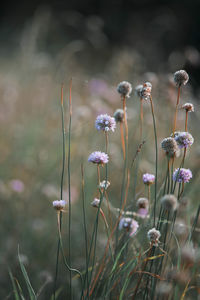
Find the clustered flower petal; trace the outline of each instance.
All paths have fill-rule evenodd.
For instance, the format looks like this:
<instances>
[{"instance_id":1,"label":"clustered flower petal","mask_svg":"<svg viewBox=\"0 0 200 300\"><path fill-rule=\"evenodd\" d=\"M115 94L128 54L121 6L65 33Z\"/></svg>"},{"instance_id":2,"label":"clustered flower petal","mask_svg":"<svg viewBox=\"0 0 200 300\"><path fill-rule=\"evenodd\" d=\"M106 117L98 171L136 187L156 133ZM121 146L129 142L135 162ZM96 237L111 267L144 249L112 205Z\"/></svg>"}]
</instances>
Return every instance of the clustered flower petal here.
<instances>
[{"instance_id":1,"label":"clustered flower petal","mask_svg":"<svg viewBox=\"0 0 200 300\"><path fill-rule=\"evenodd\" d=\"M140 208L144 208L148 209L149 207L149 200L146 198L142 197L138 199L137 202L137 207Z\"/></svg>"},{"instance_id":2,"label":"clustered flower petal","mask_svg":"<svg viewBox=\"0 0 200 300\"><path fill-rule=\"evenodd\" d=\"M117 109L114 114L113 116L114 116L116 123L122 123L124 120L124 110L120 109Z\"/></svg>"},{"instance_id":3,"label":"clustered flower petal","mask_svg":"<svg viewBox=\"0 0 200 300\"><path fill-rule=\"evenodd\" d=\"M63 211L63 209L64 209L66 205L66 201L64 200L54 200L56 201L52 201L54 202L52 203L54 208L58 211Z\"/></svg>"},{"instance_id":4,"label":"clustered flower petal","mask_svg":"<svg viewBox=\"0 0 200 300\"><path fill-rule=\"evenodd\" d=\"M122 97L126 97L129 98L132 91L132 86L129 82L125 81L121 82L118 85L117 90L119 94L121 94Z\"/></svg>"},{"instance_id":5,"label":"clustered flower petal","mask_svg":"<svg viewBox=\"0 0 200 300\"><path fill-rule=\"evenodd\" d=\"M180 168L181 169L176 169L173 174L173 180L178 182L181 183L181 182L185 183L189 182L192 177L192 173L190 169Z\"/></svg>"},{"instance_id":6,"label":"clustered flower petal","mask_svg":"<svg viewBox=\"0 0 200 300\"><path fill-rule=\"evenodd\" d=\"M150 100L151 96L152 84L150 82L146 82L146 84L145 82L141 91L141 97L145 100L147 101Z\"/></svg>"},{"instance_id":7,"label":"clustered flower petal","mask_svg":"<svg viewBox=\"0 0 200 300\"><path fill-rule=\"evenodd\" d=\"M161 146L162 148L166 153L169 157L173 157L174 155L178 156L180 152L179 153L179 149L176 141L175 138L171 137L166 137L168 138L163 139L161 143Z\"/></svg>"},{"instance_id":8,"label":"clustered flower petal","mask_svg":"<svg viewBox=\"0 0 200 300\"><path fill-rule=\"evenodd\" d=\"M108 132L109 131L113 131L113 133L116 127L116 123L115 119L107 114L102 114L98 116L97 117L95 122L95 126L97 130L100 130Z\"/></svg>"},{"instance_id":9,"label":"clustered flower petal","mask_svg":"<svg viewBox=\"0 0 200 300\"><path fill-rule=\"evenodd\" d=\"M100 199L96 198L94 198L94 199L91 203L92 206L96 208L98 208L100 203Z\"/></svg>"},{"instance_id":10,"label":"clustered flower petal","mask_svg":"<svg viewBox=\"0 0 200 300\"><path fill-rule=\"evenodd\" d=\"M188 132L176 132L174 137L180 149L181 148L187 148L187 147L192 145L194 141L194 139L192 135Z\"/></svg>"},{"instance_id":11,"label":"clustered flower petal","mask_svg":"<svg viewBox=\"0 0 200 300\"><path fill-rule=\"evenodd\" d=\"M136 96L139 96L137 97L142 98L142 95L143 85L137 85L135 88L135 92Z\"/></svg>"},{"instance_id":12,"label":"clustered flower petal","mask_svg":"<svg viewBox=\"0 0 200 300\"><path fill-rule=\"evenodd\" d=\"M161 199L161 204L164 209L168 211L172 211L176 210L178 205L177 198L172 194L168 194L164 195Z\"/></svg>"},{"instance_id":13,"label":"clustered flower petal","mask_svg":"<svg viewBox=\"0 0 200 300\"><path fill-rule=\"evenodd\" d=\"M186 104L182 105L182 109L184 109L188 112L194 112L194 105L191 103L184 103Z\"/></svg>"},{"instance_id":14,"label":"clustered flower petal","mask_svg":"<svg viewBox=\"0 0 200 300\"><path fill-rule=\"evenodd\" d=\"M94 152L93 152L89 155L88 160L88 161L96 164L100 164L102 165L108 163L109 159L108 154L105 153L100 151L96 151Z\"/></svg>"},{"instance_id":15,"label":"clustered flower petal","mask_svg":"<svg viewBox=\"0 0 200 300\"><path fill-rule=\"evenodd\" d=\"M150 241L154 246L158 246L159 240L159 239L161 235L160 231L159 231L154 228L152 228L152 229L148 231L147 236Z\"/></svg>"},{"instance_id":16,"label":"clustered flower petal","mask_svg":"<svg viewBox=\"0 0 200 300\"><path fill-rule=\"evenodd\" d=\"M153 184L155 180L155 176L152 174L147 173L143 174L143 183L148 185Z\"/></svg>"},{"instance_id":17,"label":"clustered flower petal","mask_svg":"<svg viewBox=\"0 0 200 300\"><path fill-rule=\"evenodd\" d=\"M104 179L101 183L100 181L99 188L107 190L107 189L110 185L110 182L105 180Z\"/></svg>"},{"instance_id":18,"label":"clustered flower petal","mask_svg":"<svg viewBox=\"0 0 200 300\"><path fill-rule=\"evenodd\" d=\"M180 70L174 73L174 81L177 86L181 86L182 84L186 85L189 79L189 77L188 73L184 70Z\"/></svg>"},{"instance_id":19,"label":"clustered flower petal","mask_svg":"<svg viewBox=\"0 0 200 300\"><path fill-rule=\"evenodd\" d=\"M124 229L128 232L129 236L133 236L136 232L139 226L138 222L131 218L121 218L120 222L119 223L119 228L120 230Z\"/></svg>"}]
</instances>

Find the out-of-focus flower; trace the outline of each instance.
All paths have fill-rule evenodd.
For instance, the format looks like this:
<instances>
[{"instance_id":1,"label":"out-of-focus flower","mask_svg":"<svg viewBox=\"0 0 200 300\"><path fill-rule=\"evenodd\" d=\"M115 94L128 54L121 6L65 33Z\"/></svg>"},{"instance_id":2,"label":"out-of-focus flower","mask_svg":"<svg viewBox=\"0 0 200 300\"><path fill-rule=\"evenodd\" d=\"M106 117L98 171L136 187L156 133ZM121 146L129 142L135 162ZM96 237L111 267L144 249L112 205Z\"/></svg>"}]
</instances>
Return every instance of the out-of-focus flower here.
<instances>
[{"instance_id":1,"label":"out-of-focus flower","mask_svg":"<svg viewBox=\"0 0 200 300\"><path fill-rule=\"evenodd\" d=\"M100 182L99 188L107 190L107 189L110 185L110 182L105 180L101 181L103 182Z\"/></svg>"},{"instance_id":2,"label":"out-of-focus flower","mask_svg":"<svg viewBox=\"0 0 200 300\"><path fill-rule=\"evenodd\" d=\"M98 208L100 203L100 199L96 198L94 198L94 199L91 203L92 206L96 208Z\"/></svg>"},{"instance_id":3,"label":"out-of-focus flower","mask_svg":"<svg viewBox=\"0 0 200 300\"><path fill-rule=\"evenodd\" d=\"M174 137L180 149L181 148L187 148L187 147L192 145L194 141L194 138L193 137L190 133L186 132L175 132Z\"/></svg>"},{"instance_id":4,"label":"out-of-focus flower","mask_svg":"<svg viewBox=\"0 0 200 300\"><path fill-rule=\"evenodd\" d=\"M159 239L161 235L160 231L159 231L154 228L152 228L152 229L148 231L147 236L149 240L154 246L158 246L159 240Z\"/></svg>"},{"instance_id":5,"label":"out-of-focus flower","mask_svg":"<svg viewBox=\"0 0 200 300\"><path fill-rule=\"evenodd\" d=\"M145 100L147 101L150 100L151 97L152 85L150 82L146 82L146 84L145 82L141 91L141 97Z\"/></svg>"},{"instance_id":6,"label":"out-of-focus flower","mask_svg":"<svg viewBox=\"0 0 200 300\"><path fill-rule=\"evenodd\" d=\"M98 164L104 165L104 164L108 163L109 159L108 154L105 153L100 151L97 151L93 152L89 155L88 160L88 161L93 163Z\"/></svg>"},{"instance_id":7,"label":"out-of-focus flower","mask_svg":"<svg viewBox=\"0 0 200 300\"><path fill-rule=\"evenodd\" d=\"M172 194L168 194L164 195L161 199L161 204L164 209L168 211L173 211L177 209L178 201L177 203L177 198Z\"/></svg>"},{"instance_id":8,"label":"out-of-focus flower","mask_svg":"<svg viewBox=\"0 0 200 300\"><path fill-rule=\"evenodd\" d=\"M162 150L163 149L166 153L166 155L170 156L168 157L173 157L174 155L178 156L180 152L176 141L173 137L168 137L164 139L163 139L161 143Z\"/></svg>"},{"instance_id":9,"label":"out-of-focus flower","mask_svg":"<svg viewBox=\"0 0 200 300\"><path fill-rule=\"evenodd\" d=\"M142 95L143 85L137 85L135 88L135 92L136 96L139 96L137 97L142 98Z\"/></svg>"},{"instance_id":10,"label":"out-of-focus flower","mask_svg":"<svg viewBox=\"0 0 200 300\"><path fill-rule=\"evenodd\" d=\"M52 202L54 208L58 211L63 211L66 205L66 201L64 200L54 200L53 203Z\"/></svg>"},{"instance_id":11,"label":"out-of-focus flower","mask_svg":"<svg viewBox=\"0 0 200 300\"><path fill-rule=\"evenodd\" d=\"M184 109L188 112L194 112L194 105L191 103L184 103L186 104L182 105L182 109Z\"/></svg>"},{"instance_id":12,"label":"out-of-focus flower","mask_svg":"<svg viewBox=\"0 0 200 300\"><path fill-rule=\"evenodd\" d=\"M181 86L182 84L186 85L189 79L189 77L188 73L184 70L180 70L174 73L174 81L177 86Z\"/></svg>"},{"instance_id":13,"label":"out-of-focus flower","mask_svg":"<svg viewBox=\"0 0 200 300\"><path fill-rule=\"evenodd\" d=\"M192 173L190 169L180 168L181 169L176 169L173 174L173 180L178 182L181 183L181 182L185 183L189 182L192 177Z\"/></svg>"},{"instance_id":14,"label":"out-of-focus flower","mask_svg":"<svg viewBox=\"0 0 200 300\"><path fill-rule=\"evenodd\" d=\"M132 86L129 82L125 81L122 81L124 82L120 82L117 87L117 90L119 94L121 94L122 97L126 97L129 98L132 91Z\"/></svg>"},{"instance_id":15,"label":"out-of-focus flower","mask_svg":"<svg viewBox=\"0 0 200 300\"><path fill-rule=\"evenodd\" d=\"M171 283L167 282L160 281L157 286L156 290L156 294L161 297L164 297L164 299L169 299L165 297L169 297L170 293L171 292L173 287Z\"/></svg>"},{"instance_id":16,"label":"out-of-focus flower","mask_svg":"<svg viewBox=\"0 0 200 300\"><path fill-rule=\"evenodd\" d=\"M153 184L155 181L155 176L152 174L147 173L143 174L143 183L149 185Z\"/></svg>"},{"instance_id":17,"label":"out-of-focus flower","mask_svg":"<svg viewBox=\"0 0 200 300\"><path fill-rule=\"evenodd\" d=\"M186 266L188 266L194 264L196 256L196 253L194 247L191 245L188 245L184 246L181 250L181 263L185 265Z\"/></svg>"},{"instance_id":18,"label":"out-of-focus flower","mask_svg":"<svg viewBox=\"0 0 200 300\"><path fill-rule=\"evenodd\" d=\"M117 109L114 113L114 115L113 115L115 119L116 123L122 123L124 120L124 111L121 109Z\"/></svg>"},{"instance_id":19,"label":"out-of-focus flower","mask_svg":"<svg viewBox=\"0 0 200 300\"><path fill-rule=\"evenodd\" d=\"M125 229L126 229L126 230L129 235L129 236L133 236L136 233L139 226L138 222L131 218L121 218L120 222L119 223L119 228L120 230Z\"/></svg>"},{"instance_id":20,"label":"out-of-focus flower","mask_svg":"<svg viewBox=\"0 0 200 300\"><path fill-rule=\"evenodd\" d=\"M115 132L114 131L116 127L116 123L115 118L112 117L107 114L102 114L98 116L97 117L95 122L95 126L97 130L101 130L106 132L111 131Z\"/></svg>"},{"instance_id":21,"label":"out-of-focus flower","mask_svg":"<svg viewBox=\"0 0 200 300\"><path fill-rule=\"evenodd\" d=\"M148 215L149 206L149 202L147 198L139 198L137 201L137 206L138 208L137 215L142 218L146 218Z\"/></svg>"},{"instance_id":22,"label":"out-of-focus flower","mask_svg":"<svg viewBox=\"0 0 200 300\"><path fill-rule=\"evenodd\" d=\"M14 192L21 193L23 192L25 187L23 182L20 180L18 179L14 179L9 182L11 188Z\"/></svg>"}]
</instances>

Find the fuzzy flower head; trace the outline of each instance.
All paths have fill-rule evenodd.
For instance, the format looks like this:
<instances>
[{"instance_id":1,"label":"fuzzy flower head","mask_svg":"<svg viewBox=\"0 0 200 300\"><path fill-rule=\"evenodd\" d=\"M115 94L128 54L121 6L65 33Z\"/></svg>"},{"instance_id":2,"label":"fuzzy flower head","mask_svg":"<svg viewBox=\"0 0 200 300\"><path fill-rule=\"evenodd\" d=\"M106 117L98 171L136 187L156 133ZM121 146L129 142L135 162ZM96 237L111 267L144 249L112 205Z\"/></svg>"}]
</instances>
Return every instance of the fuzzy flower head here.
<instances>
[{"instance_id":1,"label":"fuzzy flower head","mask_svg":"<svg viewBox=\"0 0 200 300\"><path fill-rule=\"evenodd\" d=\"M117 87L117 90L120 95L121 93L122 98L125 97L129 98L132 91L132 86L129 82L125 81L121 82L120 82Z\"/></svg>"},{"instance_id":2,"label":"fuzzy flower head","mask_svg":"<svg viewBox=\"0 0 200 300\"><path fill-rule=\"evenodd\" d=\"M184 109L188 112L194 112L194 105L191 103L184 103L186 104L182 105L182 109Z\"/></svg>"},{"instance_id":3,"label":"fuzzy flower head","mask_svg":"<svg viewBox=\"0 0 200 300\"><path fill-rule=\"evenodd\" d=\"M186 85L189 79L189 77L188 73L184 70L180 70L174 73L174 81L177 86L181 86L182 84Z\"/></svg>"},{"instance_id":4,"label":"fuzzy flower head","mask_svg":"<svg viewBox=\"0 0 200 300\"><path fill-rule=\"evenodd\" d=\"M161 235L160 231L159 231L154 228L152 228L152 229L148 231L147 236L149 240L154 246L158 246L159 240L159 239Z\"/></svg>"},{"instance_id":5,"label":"fuzzy flower head","mask_svg":"<svg viewBox=\"0 0 200 300\"><path fill-rule=\"evenodd\" d=\"M105 153L100 151L96 151L94 152L93 152L89 155L88 160L90 162L97 164L103 165L107 163L108 163L109 159L108 154Z\"/></svg>"},{"instance_id":6,"label":"fuzzy flower head","mask_svg":"<svg viewBox=\"0 0 200 300\"><path fill-rule=\"evenodd\" d=\"M95 125L96 129L100 131L101 130L106 132L111 131L115 132L114 131L116 127L116 123L115 119L107 114L102 114L98 116L97 117L95 123Z\"/></svg>"},{"instance_id":7,"label":"fuzzy flower head","mask_svg":"<svg viewBox=\"0 0 200 300\"><path fill-rule=\"evenodd\" d=\"M138 222L131 218L121 218L120 222L119 223L119 230L126 229L126 230L130 237L133 236L136 232L139 226Z\"/></svg>"},{"instance_id":8,"label":"fuzzy flower head","mask_svg":"<svg viewBox=\"0 0 200 300\"><path fill-rule=\"evenodd\" d=\"M135 93L137 97L142 98L142 95L143 85L137 85L135 88Z\"/></svg>"},{"instance_id":9,"label":"fuzzy flower head","mask_svg":"<svg viewBox=\"0 0 200 300\"><path fill-rule=\"evenodd\" d=\"M180 152L176 141L175 138L171 137L166 137L168 138L163 139L161 143L161 146L164 151L165 151L167 156L172 157L175 155L178 156Z\"/></svg>"},{"instance_id":10,"label":"fuzzy flower head","mask_svg":"<svg viewBox=\"0 0 200 300\"><path fill-rule=\"evenodd\" d=\"M150 100L151 97L152 85L150 82L146 82L146 84L145 82L141 91L141 98L142 98L146 101Z\"/></svg>"},{"instance_id":11,"label":"fuzzy flower head","mask_svg":"<svg viewBox=\"0 0 200 300\"><path fill-rule=\"evenodd\" d=\"M178 182L181 183L181 182L185 183L189 182L192 177L192 173L190 169L180 168L181 169L176 169L173 174L173 180Z\"/></svg>"},{"instance_id":12,"label":"fuzzy flower head","mask_svg":"<svg viewBox=\"0 0 200 300\"><path fill-rule=\"evenodd\" d=\"M110 182L105 180L104 179L101 183L100 181L99 188L107 190L107 189L110 185Z\"/></svg>"},{"instance_id":13,"label":"fuzzy flower head","mask_svg":"<svg viewBox=\"0 0 200 300\"><path fill-rule=\"evenodd\" d=\"M116 122L117 123L122 123L124 120L124 110L120 109L117 109L114 114L115 115L113 115Z\"/></svg>"},{"instance_id":14,"label":"fuzzy flower head","mask_svg":"<svg viewBox=\"0 0 200 300\"><path fill-rule=\"evenodd\" d=\"M142 198L142 197L138 199L137 202L137 206L140 210L140 208L147 209L149 208L149 200L146 198Z\"/></svg>"},{"instance_id":15,"label":"fuzzy flower head","mask_svg":"<svg viewBox=\"0 0 200 300\"><path fill-rule=\"evenodd\" d=\"M149 185L153 184L155 181L155 176L152 174L147 173L143 174L143 183Z\"/></svg>"},{"instance_id":16,"label":"fuzzy flower head","mask_svg":"<svg viewBox=\"0 0 200 300\"><path fill-rule=\"evenodd\" d=\"M168 194L164 195L161 199L161 204L164 209L168 211L174 211L176 210L178 205L177 198L172 194Z\"/></svg>"},{"instance_id":17,"label":"fuzzy flower head","mask_svg":"<svg viewBox=\"0 0 200 300\"><path fill-rule=\"evenodd\" d=\"M58 211L63 211L66 205L66 201L64 200L54 200L56 201L52 201L54 202L52 203L54 208Z\"/></svg>"},{"instance_id":18,"label":"fuzzy flower head","mask_svg":"<svg viewBox=\"0 0 200 300\"><path fill-rule=\"evenodd\" d=\"M92 206L96 208L98 208L100 203L100 199L96 198L94 198L94 199L91 203Z\"/></svg>"},{"instance_id":19,"label":"fuzzy flower head","mask_svg":"<svg viewBox=\"0 0 200 300\"><path fill-rule=\"evenodd\" d=\"M182 148L186 148L192 145L194 141L194 139L192 135L188 132L175 132L175 137L174 137L177 143L179 148L181 149Z\"/></svg>"}]
</instances>

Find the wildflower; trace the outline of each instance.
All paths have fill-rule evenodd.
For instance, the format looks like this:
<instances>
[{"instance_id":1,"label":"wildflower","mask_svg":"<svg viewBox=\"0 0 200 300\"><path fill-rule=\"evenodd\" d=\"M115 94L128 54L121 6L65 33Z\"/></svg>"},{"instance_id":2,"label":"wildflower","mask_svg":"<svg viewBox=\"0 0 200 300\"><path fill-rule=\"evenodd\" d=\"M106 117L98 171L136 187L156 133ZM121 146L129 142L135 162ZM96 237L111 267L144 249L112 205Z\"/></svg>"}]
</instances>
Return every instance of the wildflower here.
<instances>
[{"instance_id":1,"label":"wildflower","mask_svg":"<svg viewBox=\"0 0 200 300\"><path fill-rule=\"evenodd\" d=\"M110 130L114 132L115 128L116 128L116 124L115 119L107 114L102 114L98 116L97 117L95 122L95 126L97 130L102 130L106 132L110 131Z\"/></svg>"},{"instance_id":2,"label":"wildflower","mask_svg":"<svg viewBox=\"0 0 200 300\"><path fill-rule=\"evenodd\" d=\"M100 203L100 199L96 198L94 198L94 199L91 203L92 206L96 208L98 208Z\"/></svg>"},{"instance_id":3,"label":"wildflower","mask_svg":"<svg viewBox=\"0 0 200 300\"><path fill-rule=\"evenodd\" d=\"M149 202L147 198L140 198L137 200L137 204L138 208L144 208L148 209L149 207Z\"/></svg>"},{"instance_id":4,"label":"wildflower","mask_svg":"<svg viewBox=\"0 0 200 300\"><path fill-rule=\"evenodd\" d=\"M176 132L174 137L180 149L181 148L187 148L187 147L192 145L194 141L194 139L192 135L190 133L186 132Z\"/></svg>"},{"instance_id":5,"label":"wildflower","mask_svg":"<svg viewBox=\"0 0 200 300\"><path fill-rule=\"evenodd\" d=\"M186 104L182 105L182 109L184 109L188 112L194 112L194 107L192 103L184 103Z\"/></svg>"},{"instance_id":6,"label":"wildflower","mask_svg":"<svg viewBox=\"0 0 200 300\"><path fill-rule=\"evenodd\" d=\"M88 160L90 162L103 165L104 164L108 163L109 159L108 155L105 153L100 151L97 151L93 152L89 155Z\"/></svg>"},{"instance_id":7,"label":"wildflower","mask_svg":"<svg viewBox=\"0 0 200 300\"><path fill-rule=\"evenodd\" d=\"M148 231L147 236L150 241L154 246L158 246L159 240L159 239L161 235L160 231L159 231L154 228L152 228L152 229Z\"/></svg>"},{"instance_id":8,"label":"wildflower","mask_svg":"<svg viewBox=\"0 0 200 300\"><path fill-rule=\"evenodd\" d=\"M177 86L181 86L182 84L186 85L189 79L189 76L185 70L180 70L174 73L174 81Z\"/></svg>"},{"instance_id":9,"label":"wildflower","mask_svg":"<svg viewBox=\"0 0 200 300\"><path fill-rule=\"evenodd\" d=\"M173 287L171 283L167 282L164 282L160 281L157 286L156 290L156 294L161 297L164 297L164 299L168 299L168 298Z\"/></svg>"},{"instance_id":10,"label":"wildflower","mask_svg":"<svg viewBox=\"0 0 200 300\"><path fill-rule=\"evenodd\" d=\"M124 111L121 109L117 109L114 114L114 117L117 124L118 122L121 123L124 121Z\"/></svg>"},{"instance_id":11,"label":"wildflower","mask_svg":"<svg viewBox=\"0 0 200 300\"><path fill-rule=\"evenodd\" d=\"M117 90L119 94L121 94L122 97L126 97L129 98L132 91L132 86L129 82L125 81L121 82L118 85Z\"/></svg>"},{"instance_id":12,"label":"wildflower","mask_svg":"<svg viewBox=\"0 0 200 300\"><path fill-rule=\"evenodd\" d=\"M179 156L179 150L176 140L172 137L168 137L164 139L163 139L161 143L161 146L162 148L166 153L169 157L173 157L174 155Z\"/></svg>"},{"instance_id":13,"label":"wildflower","mask_svg":"<svg viewBox=\"0 0 200 300\"><path fill-rule=\"evenodd\" d=\"M181 183L181 182L185 183L189 182L192 177L192 173L190 169L180 168L181 169L176 169L173 174L173 180L178 182Z\"/></svg>"},{"instance_id":14,"label":"wildflower","mask_svg":"<svg viewBox=\"0 0 200 300\"><path fill-rule=\"evenodd\" d=\"M192 245L188 245L184 246L181 250L181 262L185 265L190 265L194 263L195 261L195 257L196 255L195 250Z\"/></svg>"},{"instance_id":15,"label":"wildflower","mask_svg":"<svg viewBox=\"0 0 200 300\"><path fill-rule=\"evenodd\" d=\"M139 226L138 222L131 218L121 218L120 222L119 223L119 228L120 230L124 229L128 232L129 236L133 236L136 232Z\"/></svg>"},{"instance_id":16,"label":"wildflower","mask_svg":"<svg viewBox=\"0 0 200 300\"><path fill-rule=\"evenodd\" d=\"M147 101L150 100L151 95L152 85L150 82L146 82L146 84L145 82L141 91L141 97L145 100Z\"/></svg>"},{"instance_id":17,"label":"wildflower","mask_svg":"<svg viewBox=\"0 0 200 300\"><path fill-rule=\"evenodd\" d=\"M142 98L142 95L143 85L137 85L135 88L135 92L136 96L139 96L137 97Z\"/></svg>"},{"instance_id":18,"label":"wildflower","mask_svg":"<svg viewBox=\"0 0 200 300\"><path fill-rule=\"evenodd\" d=\"M24 191L25 187L24 183L20 180L18 179L14 179L10 181L10 184L11 188L14 192L21 193Z\"/></svg>"},{"instance_id":19,"label":"wildflower","mask_svg":"<svg viewBox=\"0 0 200 300\"><path fill-rule=\"evenodd\" d=\"M110 182L105 180L102 180L104 181L100 182L99 188L101 188L107 190L107 189L110 185Z\"/></svg>"},{"instance_id":20,"label":"wildflower","mask_svg":"<svg viewBox=\"0 0 200 300\"><path fill-rule=\"evenodd\" d=\"M155 180L155 176L152 174L147 173L143 174L143 183L148 185L153 184Z\"/></svg>"},{"instance_id":21,"label":"wildflower","mask_svg":"<svg viewBox=\"0 0 200 300\"><path fill-rule=\"evenodd\" d=\"M164 195L161 199L161 204L164 209L168 211L173 211L177 209L177 204L178 206L177 199L174 195L170 194L168 194Z\"/></svg>"},{"instance_id":22,"label":"wildflower","mask_svg":"<svg viewBox=\"0 0 200 300\"><path fill-rule=\"evenodd\" d=\"M54 202L52 203L54 208L58 211L63 211L66 205L66 201L64 200L54 200L56 201L52 201Z\"/></svg>"}]
</instances>

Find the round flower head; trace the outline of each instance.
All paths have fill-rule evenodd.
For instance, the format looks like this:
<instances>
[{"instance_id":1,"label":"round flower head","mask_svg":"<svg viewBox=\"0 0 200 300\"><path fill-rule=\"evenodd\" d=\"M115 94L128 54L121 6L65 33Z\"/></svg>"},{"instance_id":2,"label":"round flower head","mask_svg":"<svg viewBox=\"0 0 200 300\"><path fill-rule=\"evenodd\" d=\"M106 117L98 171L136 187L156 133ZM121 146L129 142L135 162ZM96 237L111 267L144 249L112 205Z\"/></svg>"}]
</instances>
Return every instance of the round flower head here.
<instances>
[{"instance_id":1,"label":"round flower head","mask_svg":"<svg viewBox=\"0 0 200 300\"><path fill-rule=\"evenodd\" d=\"M107 190L107 189L110 185L110 182L105 180L101 181L103 182L100 182L99 188Z\"/></svg>"},{"instance_id":2,"label":"round flower head","mask_svg":"<svg viewBox=\"0 0 200 300\"><path fill-rule=\"evenodd\" d=\"M150 100L151 95L152 85L150 82L146 82L146 84L145 82L141 91L141 97L145 100L147 101Z\"/></svg>"},{"instance_id":3,"label":"round flower head","mask_svg":"<svg viewBox=\"0 0 200 300\"><path fill-rule=\"evenodd\" d=\"M143 183L148 185L153 184L155 180L155 176L152 174L147 173L143 174Z\"/></svg>"},{"instance_id":4,"label":"round flower head","mask_svg":"<svg viewBox=\"0 0 200 300\"><path fill-rule=\"evenodd\" d=\"M149 217L148 213L148 209L146 208L139 208L137 212L137 216L144 219L145 218Z\"/></svg>"},{"instance_id":5,"label":"round flower head","mask_svg":"<svg viewBox=\"0 0 200 300\"><path fill-rule=\"evenodd\" d=\"M109 159L108 155L105 153L100 151L97 151L93 152L89 155L88 160L90 162L103 165L104 164L108 163Z\"/></svg>"},{"instance_id":6,"label":"round flower head","mask_svg":"<svg viewBox=\"0 0 200 300\"><path fill-rule=\"evenodd\" d=\"M171 291L172 291L173 287L171 283L167 282L164 282L160 281L157 286L156 290L156 294L161 297L163 297L163 299L168 299L169 296Z\"/></svg>"},{"instance_id":7,"label":"round flower head","mask_svg":"<svg viewBox=\"0 0 200 300\"><path fill-rule=\"evenodd\" d=\"M182 84L186 85L189 79L189 76L185 70L180 70L174 73L174 81L177 86L181 86Z\"/></svg>"},{"instance_id":8,"label":"round flower head","mask_svg":"<svg viewBox=\"0 0 200 300\"><path fill-rule=\"evenodd\" d=\"M152 228L152 229L148 231L147 236L150 241L154 246L158 246L159 240L159 239L161 235L160 231L159 231L154 228Z\"/></svg>"},{"instance_id":9,"label":"round flower head","mask_svg":"<svg viewBox=\"0 0 200 300\"><path fill-rule=\"evenodd\" d=\"M174 155L178 156L179 154L179 149L176 141L173 137L169 137L162 140L164 141L161 142L161 146L162 148L166 153L169 157L173 157Z\"/></svg>"},{"instance_id":10,"label":"round flower head","mask_svg":"<svg viewBox=\"0 0 200 300\"><path fill-rule=\"evenodd\" d=\"M107 114L102 114L98 116L97 117L95 122L95 126L97 130L100 130L108 132L109 131L113 131L113 133L116 127L116 124L115 119Z\"/></svg>"},{"instance_id":11,"label":"round flower head","mask_svg":"<svg viewBox=\"0 0 200 300\"><path fill-rule=\"evenodd\" d=\"M135 88L135 92L136 96L139 96L137 97L142 98L142 95L143 85L137 85Z\"/></svg>"},{"instance_id":12,"label":"round flower head","mask_svg":"<svg viewBox=\"0 0 200 300\"><path fill-rule=\"evenodd\" d=\"M136 232L139 226L138 222L131 218L121 218L120 222L119 223L119 228L120 230L124 229L128 232L129 236L133 236Z\"/></svg>"},{"instance_id":13,"label":"round flower head","mask_svg":"<svg viewBox=\"0 0 200 300\"><path fill-rule=\"evenodd\" d=\"M121 109L117 109L114 114L114 117L117 124L118 122L121 123L124 121L124 111Z\"/></svg>"},{"instance_id":14,"label":"round flower head","mask_svg":"<svg viewBox=\"0 0 200 300\"><path fill-rule=\"evenodd\" d=\"M54 202L52 203L54 208L58 211L63 211L66 205L66 201L64 200L54 200L56 201L52 201Z\"/></svg>"},{"instance_id":15,"label":"round flower head","mask_svg":"<svg viewBox=\"0 0 200 300\"><path fill-rule=\"evenodd\" d=\"M122 97L126 97L129 98L132 91L132 86L129 82L125 81L122 81L124 82L120 82L117 87L117 90L119 94L121 94Z\"/></svg>"},{"instance_id":16,"label":"round flower head","mask_svg":"<svg viewBox=\"0 0 200 300\"><path fill-rule=\"evenodd\" d=\"M173 174L173 180L178 182L181 183L181 182L185 183L189 182L192 177L192 173L190 169L180 168L181 169L176 169Z\"/></svg>"},{"instance_id":17,"label":"round flower head","mask_svg":"<svg viewBox=\"0 0 200 300\"><path fill-rule=\"evenodd\" d=\"M177 205L178 205L177 199L174 195L170 194L168 194L164 195L161 199L161 204L164 209L168 211L173 211L177 209Z\"/></svg>"},{"instance_id":18,"label":"round flower head","mask_svg":"<svg viewBox=\"0 0 200 300\"><path fill-rule=\"evenodd\" d=\"M96 198L94 198L94 199L91 203L92 206L96 208L98 208L100 203L100 199Z\"/></svg>"},{"instance_id":19,"label":"round flower head","mask_svg":"<svg viewBox=\"0 0 200 300\"><path fill-rule=\"evenodd\" d=\"M194 107L192 103L184 103L186 104L182 105L182 109L184 109L188 112L194 112Z\"/></svg>"},{"instance_id":20,"label":"round flower head","mask_svg":"<svg viewBox=\"0 0 200 300\"><path fill-rule=\"evenodd\" d=\"M180 149L181 148L187 148L187 147L192 145L194 141L194 139L192 135L190 133L186 132L179 132L175 134L175 139Z\"/></svg>"},{"instance_id":21,"label":"round flower head","mask_svg":"<svg viewBox=\"0 0 200 300\"><path fill-rule=\"evenodd\" d=\"M137 206L140 210L141 208L144 209L148 209L149 207L149 202L147 198L139 198L137 201Z\"/></svg>"}]
</instances>

